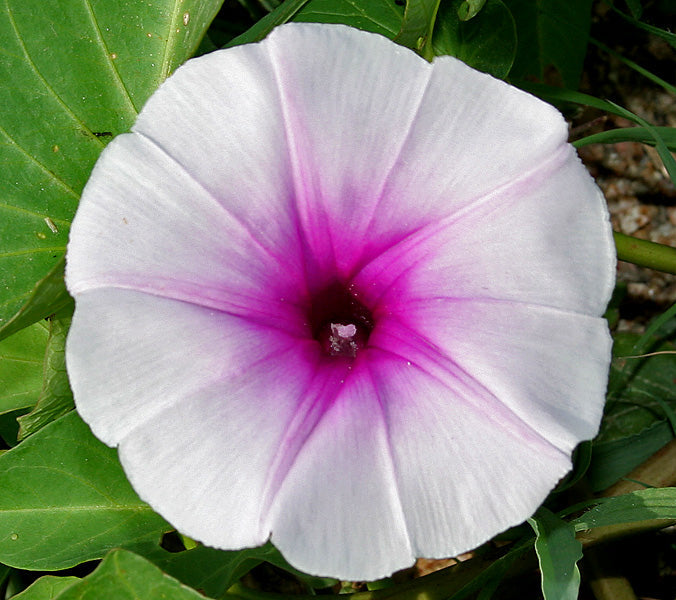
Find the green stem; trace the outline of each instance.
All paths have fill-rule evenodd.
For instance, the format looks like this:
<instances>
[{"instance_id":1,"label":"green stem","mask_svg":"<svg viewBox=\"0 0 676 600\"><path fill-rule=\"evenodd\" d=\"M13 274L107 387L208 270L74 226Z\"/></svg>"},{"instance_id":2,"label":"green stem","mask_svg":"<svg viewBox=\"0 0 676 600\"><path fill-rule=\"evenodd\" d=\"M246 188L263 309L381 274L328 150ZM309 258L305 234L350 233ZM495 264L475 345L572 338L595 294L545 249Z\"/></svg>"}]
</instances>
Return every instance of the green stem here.
<instances>
[{"instance_id":1,"label":"green stem","mask_svg":"<svg viewBox=\"0 0 676 600\"><path fill-rule=\"evenodd\" d=\"M676 274L676 248L670 246L636 238L620 233L614 231L614 239L616 246L618 259L638 265L673 274Z\"/></svg>"}]
</instances>

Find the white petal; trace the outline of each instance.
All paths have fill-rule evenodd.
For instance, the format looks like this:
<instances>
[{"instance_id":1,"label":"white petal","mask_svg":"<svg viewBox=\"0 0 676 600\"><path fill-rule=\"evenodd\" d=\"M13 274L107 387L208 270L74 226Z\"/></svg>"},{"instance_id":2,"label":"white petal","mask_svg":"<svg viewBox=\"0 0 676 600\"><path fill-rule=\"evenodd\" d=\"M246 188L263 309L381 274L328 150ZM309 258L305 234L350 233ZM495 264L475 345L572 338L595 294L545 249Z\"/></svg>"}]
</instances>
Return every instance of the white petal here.
<instances>
[{"instance_id":1,"label":"white petal","mask_svg":"<svg viewBox=\"0 0 676 600\"><path fill-rule=\"evenodd\" d=\"M412 564L415 556L411 549L393 471L392 458L378 390L372 379L365 360L361 365L358 360L352 373L342 381L330 380L335 398L302 447L281 486L272 509L272 540L291 564L305 572L336 577L349 580L376 579Z\"/></svg>"},{"instance_id":2,"label":"white petal","mask_svg":"<svg viewBox=\"0 0 676 600\"><path fill-rule=\"evenodd\" d=\"M279 251L297 246L292 170L290 165L283 116L273 68L264 44L255 44L211 53L189 61L166 80L147 102L132 130L146 136L178 163L222 204L230 215L243 224L264 247Z\"/></svg>"},{"instance_id":3,"label":"white petal","mask_svg":"<svg viewBox=\"0 0 676 600\"><path fill-rule=\"evenodd\" d=\"M409 232L464 209L478 199L532 171L536 171L562 149L567 139L567 126L561 114L550 105L504 82L474 70L453 57L438 57L434 60L432 75L423 101L386 186L370 235L390 235L391 229L404 221Z\"/></svg>"},{"instance_id":4,"label":"white petal","mask_svg":"<svg viewBox=\"0 0 676 600\"><path fill-rule=\"evenodd\" d=\"M470 410L464 401L463 382L437 378L424 363L417 364L397 358L383 358L379 369L373 371L375 382L382 396L399 494L415 556L436 557L452 556L474 548L509 527L520 523L532 514L556 483L570 468L569 457L552 447L538 442L526 432L521 437L500 422L500 415L490 415L484 410Z\"/></svg>"},{"instance_id":5,"label":"white petal","mask_svg":"<svg viewBox=\"0 0 676 600\"><path fill-rule=\"evenodd\" d=\"M435 298L486 298L542 305L597 316L603 314L613 288L615 256L612 234L603 198L571 147L562 148L548 165L478 200L465 211L417 231L367 265L353 281L374 302L378 302L384 312L414 310L417 302L426 302Z\"/></svg>"},{"instance_id":6,"label":"white petal","mask_svg":"<svg viewBox=\"0 0 676 600\"><path fill-rule=\"evenodd\" d=\"M276 70L296 187L296 198L298 214L314 255L325 257L327 266L335 264L341 273L349 272L357 258L363 254L365 245L375 243L381 248L386 239L366 239L364 235L372 219L381 217L374 213L387 177L399 157L426 91L432 67L411 51L393 44L384 37L341 26L328 28L315 24L293 24L277 28L265 42Z\"/></svg>"},{"instance_id":7,"label":"white petal","mask_svg":"<svg viewBox=\"0 0 676 600\"><path fill-rule=\"evenodd\" d=\"M425 340L426 350L423 356L438 357L436 361L445 368L436 375L441 378L445 372L452 376L454 369L469 378L492 397L491 411L502 411L503 427L510 428L510 419L506 418L505 409L544 440L569 454L580 441L590 439L596 434L602 416L611 346L606 320L520 303L462 300L433 300L413 312L405 312L403 326L395 322L381 323L385 334L373 342L380 347L409 356L406 345L414 349L421 347L417 340Z\"/></svg>"},{"instance_id":8,"label":"white petal","mask_svg":"<svg viewBox=\"0 0 676 600\"><path fill-rule=\"evenodd\" d=\"M278 299L298 294L298 282L304 278L298 252L283 246L272 249L264 248L248 225L239 221L170 157L147 139L137 134L128 134L119 137L109 145L95 167L72 227L67 259L67 282L70 292L76 295L86 290L109 286L134 289L239 313L257 312L269 315L278 310L288 310ZM285 277L277 276L283 269Z\"/></svg>"},{"instance_id":9,"label":"white petal","mask_svg":"<svg viewBox=\"0 0 676 600\"><path fill-rule=\"evenodd\" d=\"M218 382L235 387L242 377L261 377L260 386L271 394L283 394L284 386L277 386L253 367L271 357L284 355L292 349L302 353L308 342L267 327L204 307L128 290L98 289L79 294L66 348L67 367L78 411L100 439L113 447L133 431L142 431L153 417L165 409L178 407L186 397L193 397L201 388L210 389ZM304 372L303 363L296 361L296 370L287 374L289 382ZM171 438L165 438L165 443L171 447ZM227 421L221 427L228 428Z\"/></svg>"}]
</instances>

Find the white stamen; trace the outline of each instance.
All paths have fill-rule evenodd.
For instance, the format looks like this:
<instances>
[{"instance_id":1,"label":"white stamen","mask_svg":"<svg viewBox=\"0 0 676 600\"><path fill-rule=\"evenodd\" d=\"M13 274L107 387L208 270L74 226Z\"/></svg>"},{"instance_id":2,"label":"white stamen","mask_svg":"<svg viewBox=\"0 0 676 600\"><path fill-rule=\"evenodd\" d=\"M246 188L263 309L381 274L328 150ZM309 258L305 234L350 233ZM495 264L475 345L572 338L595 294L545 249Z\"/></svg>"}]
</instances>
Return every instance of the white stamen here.
<instances>
[{"instance_id":1,"label":"white stamen","mask_svg":"<svg viewBox=\"0 0 676 600\"><path fill-rule=\"evenodd\" d=\"M331 323L331 330L333 335L347 340L352 339L356 334L357 330L355 325L353 324L344 325Z\"/></svg>"}]
</instances>

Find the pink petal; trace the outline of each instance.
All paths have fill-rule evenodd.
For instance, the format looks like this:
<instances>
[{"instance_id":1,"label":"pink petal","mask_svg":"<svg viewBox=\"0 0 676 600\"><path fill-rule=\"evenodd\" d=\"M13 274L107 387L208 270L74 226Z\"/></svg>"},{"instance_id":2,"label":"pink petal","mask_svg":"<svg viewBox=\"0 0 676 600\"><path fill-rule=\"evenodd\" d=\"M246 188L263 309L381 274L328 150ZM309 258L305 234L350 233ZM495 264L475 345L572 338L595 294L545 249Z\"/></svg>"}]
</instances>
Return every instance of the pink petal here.
<instances>
[{"instance_id":1,"label":"pink petal","mask_svg":"<svg viewBox=\"0 0 676 600\"><path fill-rule=\"evenodd\" d=\"M104 287L135 289L160 296L182 300L239 314L256 315L273 323L281 311L281 319L290 321L293 308L283 302L292 294L298 296L298 283L304 281L299 253L284 246L267 249L259 239L256 231L229 212L177 162L143 136L132 134L120 136L110 144L94 169L72 227L68 256L66 277L71 294Z\"/></svg>"},{"instance_id":2,"label":"pink petal","mask_svg":"<svg viewBox=\"0 0 676 600\"><path fill-rule=\"evenodd\" d=\"M461 212L415 231L400 243L391 247L362 269L353 283L366 291L369 301L377 302L381 311L414 311L419 303L431 303L436 299L492 299L552 307L597 316L603 313L613 290L615 253L604 199L570 146L562 146L548 161L508 184L476 199Z\"/></svg>"},{"instance_id":3,"label":"pink petal","mask_svg":"<svg viewBox=\"0 0 676 600\"><path fill-rule=\"evenodd\" d=\"M430 557L452 556L479 545L510 526L518 524L531 515L549 491L570 468L569 456L541 440L526 428L519 430L504 422L502 412L492 412L492 406L470 406L480 397L468 382L439 374L439 368L428 369L429 363L408 361L392 356L382 355L371 372L384 408L397 487L414 555Z\"/></svg>"},{"instance_id":4,"label":"pink petal","mask_svg":"<svg viewBox=\"0 0 676 600\"><path fill-rule=\"evenodd\" d=\"M97 289L78 294L76 314L70 330L66 348L68 369L78 410L97 436L109 445L116 445L134 430L142 438L157 414L168 409L175 410L183 401L203 388L210 388L218 383L262 376L257 366L276 356L285 358L292 348L303 354L308 346L317 354L316 344L282 331L208 308L130 290L114 289ZM305 373L304 361L291 361L298 368L281 380L285 385L272 385L267 377L259 384L274 398L288 388L298 391L292 385L295 376ZM300 392L293 410L301 401ZM171 445L171 438L165 438L166 444Z\"/></svg>"},{"instance_id":5,"label":"pink petal","mask_svg":"<svg viewBox=\"0 0 676 600\"><path fill-rule=\"evenodd\" d=\"M280 488L272 510L272 541L292 564L305 572L317 574L331 572L349 580L376 579L384 574L411 565L416 555L410 545L406 522L398 491L388 432L383 416L385 410L378 385L371 377L368 366L371 357L364 355L364 362L357 361L348 376L333 382L335 398L302 446Z\"/></svg>"},{"instance_id":6,"label":"pink petal","mask_svg":"<svg viewBox=\"0 0 676 600\"><path fill-rule=\"evenodd\" d=\"M598 399L604 397L611 346L606 320L544 307L508 302L465 300L434 300L412 312L394 315L379 321L380 329L372 337L372 344L420 365L438 379L449 382L470 382L465 394L475 411L499 414L502 427L513 430L518 436L529 430L543 441L569 455L579 441L592 438L597 432L603 408Z\"/></svg>"}]
</instances>

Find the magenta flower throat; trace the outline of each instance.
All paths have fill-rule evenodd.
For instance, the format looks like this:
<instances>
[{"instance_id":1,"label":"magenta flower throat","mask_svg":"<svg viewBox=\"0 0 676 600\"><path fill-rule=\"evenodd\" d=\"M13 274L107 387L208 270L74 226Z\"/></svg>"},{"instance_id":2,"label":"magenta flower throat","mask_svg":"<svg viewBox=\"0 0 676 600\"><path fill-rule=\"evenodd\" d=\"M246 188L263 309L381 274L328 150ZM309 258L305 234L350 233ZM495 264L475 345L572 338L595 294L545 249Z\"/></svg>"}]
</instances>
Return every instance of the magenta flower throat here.
<instances>
[{"instance_id":1,"label":"magenta flower throat","mask_svg":"<svg viewBox=\"0 0 676 600\"><path fill-rule=\"evenodd\" d=\"M354 580L375 579L411 564L415 558L451 556L470 549L529 517L568 470L573 447L596 434L602 413L611 342L603 315L614 281L614 250L604 199L567 141L567 124L552 106L446 56L430 64L382 37L341 26L294 24L277 28L264 42L216 52L187 62L152 95L131 132L111 141L94 169L73 224L67 259L67 284L77 303L67 347L67 362L78 411L101 441L119 448L121 462L137 493L181 532L211 547L235 550L272 541L293 565L306 572Z\"/></svg>"}]
</instances>

